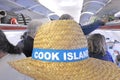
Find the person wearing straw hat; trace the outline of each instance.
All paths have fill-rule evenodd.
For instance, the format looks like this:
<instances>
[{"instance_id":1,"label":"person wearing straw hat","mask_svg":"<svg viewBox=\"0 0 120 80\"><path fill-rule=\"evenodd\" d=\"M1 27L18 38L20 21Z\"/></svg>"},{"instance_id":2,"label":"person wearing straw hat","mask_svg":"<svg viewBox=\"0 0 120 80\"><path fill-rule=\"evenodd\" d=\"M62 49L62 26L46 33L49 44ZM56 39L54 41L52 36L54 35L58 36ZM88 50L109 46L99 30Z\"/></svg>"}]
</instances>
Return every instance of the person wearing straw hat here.
<instances>
[{"instance_id":1,"label":"person wearing straw hat","mask_svg":"<svg viewBox=\"0 0 120 80\"><path fill-rule=\"evenodd\" d=\"M92 57L103 60L114 62L110 53L108 52L106 43L104 35L97 33L93 34L92 34L88 36L88 46L89 56Z\"/></svg>"},{"instance_id":2,"label":"person wearing straw hat","mask_svg":"<svg viewBox=\"0 0 120 80\"><path fill-rule=\"evenodd\" d=\"M85 35L87 35L91 33L93 31L101 26L105 25L106 21L107 20L104 19L100 20L96 20L92 23L85 25L81 25L79 22L79 24L81 27ZM59 20L74 20L74 19L71 15L67 14L64 14L60 16Z\"/></svg>"},{"instance_id":3,"label":"person wearing straw hat","mask_svg":"<svg viewBox=\"0 0 120 80\"><path fill-rule=\"evenodd\" d=\"M16 61L10 62L9 63L11 66L20 72L27 75L32 77L36 80L120 80L120 70L117 65L114 64L114 63L97 59L93 58L90 58L88 55L88 51L87 40L81 28L78 23L72 20L54 20L42 25L39 29L35 37L34 41L34 45L32 53L32 57Z\"/></svg>"}]
</instances>

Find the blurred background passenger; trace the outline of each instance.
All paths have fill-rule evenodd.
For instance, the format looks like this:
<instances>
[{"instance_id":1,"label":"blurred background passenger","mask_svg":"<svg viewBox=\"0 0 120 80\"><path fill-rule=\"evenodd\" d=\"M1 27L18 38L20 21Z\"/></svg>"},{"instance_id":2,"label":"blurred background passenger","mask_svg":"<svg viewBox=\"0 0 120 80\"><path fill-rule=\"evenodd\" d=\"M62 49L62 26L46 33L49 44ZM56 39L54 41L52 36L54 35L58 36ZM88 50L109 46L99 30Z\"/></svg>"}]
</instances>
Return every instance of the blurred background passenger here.
<instances>
[{"instance_id":1,"label":"blurred background passenger","mask_svg":"<svg viewBox=\"0 0 120 80\"><path fill-rule=\"evenodd\" d=\"M6 36L2 30L0 30L0 80L31 80L31 78L24 75L20 73L14 69L10 66L9 66L8 62L17 60L25 58L25 55L20 53L20 49L17 47L13 45L7 40Z\"/></svg>"},{"instance_id":2,"label":"blurred background passenger","mask_svg":"<svg viewBox=\"0 0 120 80\"><path fill-rule=\"evenodd\" d=\"M27 37L25 39L24 37L23 44L24 46L22 50L23 52L26 56L27 57L31 57L32 53L33 45L34 38L38 29L43 23L47 22L48 21L44 21L40 19L36 19L34 20L33 20L28 24L27 29L27 35L26 33Z\"/></svg>"},{"instance_id":3,"label":"blurred background passenger","mask_svg":"<svg viewBox=\"0 0 120 80\"><path fill-rule=\"evenodd\" d=\"M16 18L14 17L10 19L10 24L18 24L18 22Z\"/></svg>"},{"instance_id":4,"label":"blurred background passenger","mask_svg":"<svg viewBox=\"0 0 120 80\"><path fill-rule=\"evenodd\" d=\"M93 31L101 26L105 25L106 21L103 19L101 20L96 20L92 23L87 25L83 25L79 24L81 27L85 35L87 35L91 33ZM60 16L59 20L74 20L72 16L68 14L64 14Z\"/></svg>"},{"instance_id":5,"label":"blurred background passenger","mask_svg":"<svg viewBox=\"0 0 120 80\"><path fill-rule=\"evenodd\" d=\"M73 17L71 15L67 14L64 14L60 16L59 20L73 20Z\"/></svg>"},{"instance_id":6,"label":"blurred background passenger","mask_svg":"<svg viewBox=\"0 0 120 80\"><path fill-rule=\"evenodd\" d=\"M113 47L113 58L115 63L117 64L116 61L117 55L120 55L120 43L115 43Z\"/></svg>"},{"instance_id":7,"label":"blurred background passenger","mask_svg":"<svg viewBox=\"0 0 120 80\"><path fill-rule=\"evenodd\" d=\"M88 39L88 46L89 56L95 58L107 61L109 61L113 62L112 56L110 54L107 50L107 47L104 35L98 34L93 34L89 36Z\"/></svg>"},{"instance_id":8,"label":"blurred background passenger","mask_svg":"<svg viewBox=\"0 0 120 80\"><path fill-rule=\"evenodd\" d=\"M20 50L22 54L24 46L23 42L24 44L24 39L27 38L27 32L24 32L22 36L21 34L20 40L21 39L21 41L19 41L17 45L20 49Z\"/></svg>"},{"instance_id":9,"label":"blurred background passenger","mask_svg":"<svg viewBox=\"0 0 120 80\"><path fill-rule=\"evenodd\" d=\"M120 54L116 56L116 63L120 68Z\"/></svg>"},{"instance_id":10,"label":"blurred background passenger","mask_svg":"<svg viewBox=\"0 0 120 80\"><path fill-rule=\"evenodd\" d=\"M114 53L115 55L119 55L120 53L120 43L115 43L113 47Z\"/></svg>"}]
</instances>

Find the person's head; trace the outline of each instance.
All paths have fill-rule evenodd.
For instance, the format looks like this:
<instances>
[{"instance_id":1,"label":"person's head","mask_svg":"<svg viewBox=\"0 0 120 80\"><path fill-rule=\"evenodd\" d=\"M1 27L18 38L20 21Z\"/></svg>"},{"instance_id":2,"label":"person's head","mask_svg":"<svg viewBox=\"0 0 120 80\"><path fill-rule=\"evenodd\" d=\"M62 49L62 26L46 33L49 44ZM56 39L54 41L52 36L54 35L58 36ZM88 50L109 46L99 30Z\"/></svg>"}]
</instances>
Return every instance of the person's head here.
<instances>
[{"instance_id":1,"label":"person's head","mask_svg":"<svg viewBox=\"0 0 120 80\"><path fill-rule=\"evenodd\" d=\"M67 14L64 14L60 16L59 20L73 20L73 17L71 15Z\"/></svg>"},{"instance_id":2,"label":"person's head","mask_svg":"<svg viewBox=\"0 0 120 80\"><path fill-rule=\"evenodd\" d=\"M88 47L89 53L100 54L104 55L105 54L107 50L106 43L104 35L102 35L98 33L99 34L95 33L97 34L92 34L88 36Z\"/></svg>"},{"instance_id":3,"label":"person's head","mask_svg":"<svg viewBox=\"0 0 120 80\"><path fill-rule=\"evenodd\" d=\"M23 73L34 78L36 80L119 80L120 78L120 71L118 67L114 63L108 62L101 60L93 58L89 58L88 53L87 40L84 34L83 33L81 28L78 23L73 20L53 20L55 21L51 21L41 26L38 31L34 39L34 45L32 54L32 58L28 58L13 62L10 63L12 66L13 67L22 73Z\"/></svg>"},{"instance_id":4,"label":"person's head","mask_svg":"<svg viewBox=\"0 0 120 80\"><path fill-rule=\"evenodd\" d=\"M37 31L40 26L44 23L46 22L41 19L35 19L33 20L28 24L27 29L28 36L32 37L33 38L34 38Z\"/></svg>"},{"instance_id":5,"label":"person's head","mask_svg":"<svg viewBox=\"0 0 120 80\"><path fill-rule=\"evenodd\" d=\"M20 49L17 47L16 47L9 42L6 36L2 30L0 30L0 51L3 52L13 54L17 53L15 54L20 54Z\"/></svg>"}]
</instances>

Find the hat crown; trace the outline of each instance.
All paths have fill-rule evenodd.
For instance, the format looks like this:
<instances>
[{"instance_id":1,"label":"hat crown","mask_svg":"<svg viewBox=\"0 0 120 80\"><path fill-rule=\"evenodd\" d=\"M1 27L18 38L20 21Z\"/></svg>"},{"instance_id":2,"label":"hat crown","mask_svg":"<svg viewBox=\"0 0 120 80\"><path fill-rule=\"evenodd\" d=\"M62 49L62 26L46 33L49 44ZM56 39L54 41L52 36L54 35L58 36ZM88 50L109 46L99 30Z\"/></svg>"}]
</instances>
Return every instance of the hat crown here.
<instances>
[{"instance_id":1,"label":"hat crown","mask_svg":"<svg viewBox=\"0 0 120 80\"><path fill-rule=\"evenodd\" d=\"M41 26L36 35L34 41L34 48L38 48L53 49L75 49L87 47L87 42L86 38L83 33L79 25L79 24L72 20L55 20L57 21L52 21L45 24Z\"/></svg>"}]
</instances>

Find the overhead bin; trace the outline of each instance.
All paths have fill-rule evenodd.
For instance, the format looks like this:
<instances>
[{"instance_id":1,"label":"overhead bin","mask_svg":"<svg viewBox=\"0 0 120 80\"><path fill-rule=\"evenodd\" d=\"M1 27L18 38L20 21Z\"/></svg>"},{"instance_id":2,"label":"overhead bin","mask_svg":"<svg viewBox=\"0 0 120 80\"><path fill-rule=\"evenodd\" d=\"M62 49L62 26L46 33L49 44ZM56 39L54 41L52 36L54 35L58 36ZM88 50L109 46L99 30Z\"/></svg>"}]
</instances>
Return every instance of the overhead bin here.
<instances>
[{"instance_id":1,"label":"overhead bin","mask_svg":"<svg viewBox=\"0 0 120 80\"><path fill-rule=\"evenodd\" d=\"M26 19L26 15L29 16L30 17L29 20L32 19L38 19L49 20L49 19L48 15L52 13L54 13L54 12L50 10L41 4L36 0L0 0L0 10L4 10L8 12L8 13L12 12L16 14L17 16L18 14L17 18L15 15L15 19L16 17L20 23L23 22L21 20L23 19L18 19L20 16L18 15L23 14L24 17L25 15L25 19L28 20L28 17ZM10 18L12 17L9 17L13 15L7 15L10 16L6 18ZM27 23L30 21L26 21Z\"/></svg>"},{"instance_id":2,"label":"overhead bin","mask_svg":"<svg viewBox=\"0 0 120 80\"><path fill-rule=\"evenodd\" d=\"M83 3L82 11L81 12L80 21L78 21L82 24L80 25L85 25L89 23L91 18L92 17L97 15L95 14L98 14L101 10L103 8L109 3L112 1L110 0L84 0Z\"/></svg>"}]
</instances>

